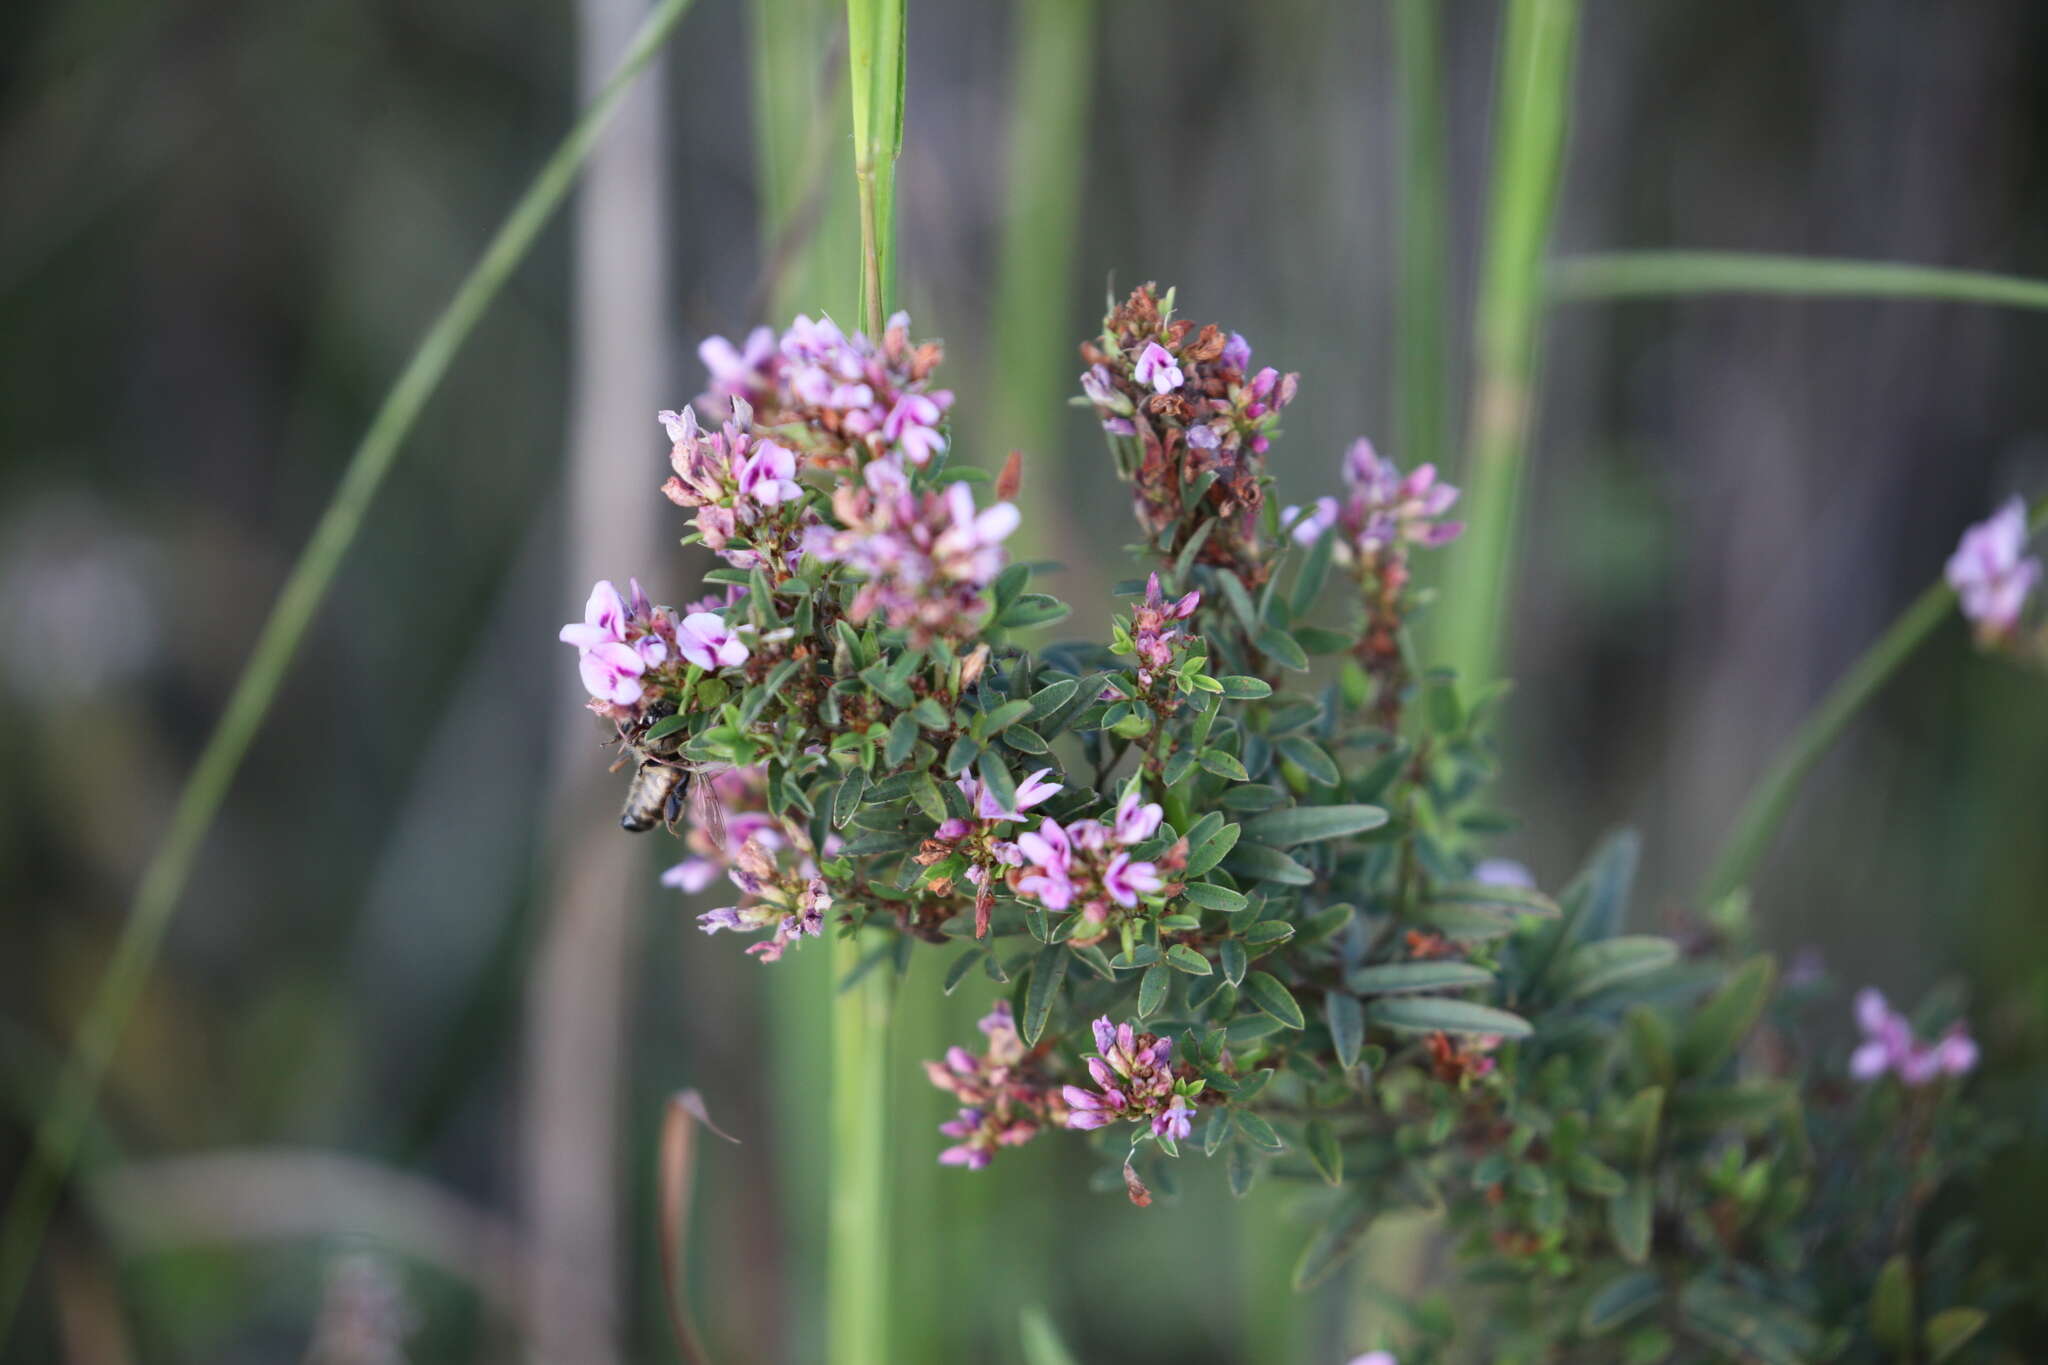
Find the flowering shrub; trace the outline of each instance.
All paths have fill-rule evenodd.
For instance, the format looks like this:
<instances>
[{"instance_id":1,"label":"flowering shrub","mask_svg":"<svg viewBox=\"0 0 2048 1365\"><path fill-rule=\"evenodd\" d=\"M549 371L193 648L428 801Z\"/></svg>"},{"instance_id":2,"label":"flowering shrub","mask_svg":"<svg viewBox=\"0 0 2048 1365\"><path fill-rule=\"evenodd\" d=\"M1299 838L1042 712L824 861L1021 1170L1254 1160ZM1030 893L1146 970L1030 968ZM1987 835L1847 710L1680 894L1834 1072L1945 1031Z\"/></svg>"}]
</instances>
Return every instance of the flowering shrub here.
<instances>
[{"instance_id":1,"label":"flowering shrub","mask_svg":"<svg viewBox=\"0 0 2048 1365\"><path fill-rule=\"evenodd\" d=\"M1623 933L1637 854L1631 836L1612 837L1554 898L1485 850L1507 819L1487 805L1496 688L1474 688L1415 656L1416 558L1454 544L1457 492L1426 464L1405 473L1361 439L1340 460L1341 493L1278 510L1266 465L1297 378L1254 363L1242 336L1176 318L1173 297L1145 286L1114 307L1082 354L1081 390L1133 495L1143 569L1107 642L1047 642L1035 632L1067 614L1003 548L1018 523L1014 458L984 501L981 472L952 466L937 344L914 344L901 314L878 340L812 320L702 347L711 385L696 407L660 415L674 446L667 492L717 557L712 596L677 612L601 583L563 639L576 647L591 702L646 781L693 785L690 856L663 879L693 892L728 878L742 897L701 917L702 928L768 934L748 950L768 962L821 933L862 934L870 970L922 943L952 952L946 991L978 975L1002 988L977 1054L957 1045L926 1069L961 1104L938 1160L972 1169L1050 1131L1092 1135L1112 1183L1141 1206L1178 1189L1177 1158L1217 1156L1235 1194L1269 1176L1301 1183L1323 1207L1296 1282L1325 1279L1384 1210L1439 1209L1488 1313L1458 1325L1489 1359L1941 1359L1985 1324L1965 1238L1928 1236L1918 1219L1950 1178L1976 1170L1997 1138L1959 1107L1977 1051L1957 1019L1924 1036L1873 992L1857 1000L1863 1045L1830 1049L1787 1023L1813 992L1777 994L1774 962L1750 951L1743 903L1704 907L1679 938ZM2037 571L2010 510L1966 538L1949 573L1987 639L2011 637ZM1403 1361L1431 1360L1452 1350L1451 1315L1416 1308Z\"/></svg>"}]
</instances>

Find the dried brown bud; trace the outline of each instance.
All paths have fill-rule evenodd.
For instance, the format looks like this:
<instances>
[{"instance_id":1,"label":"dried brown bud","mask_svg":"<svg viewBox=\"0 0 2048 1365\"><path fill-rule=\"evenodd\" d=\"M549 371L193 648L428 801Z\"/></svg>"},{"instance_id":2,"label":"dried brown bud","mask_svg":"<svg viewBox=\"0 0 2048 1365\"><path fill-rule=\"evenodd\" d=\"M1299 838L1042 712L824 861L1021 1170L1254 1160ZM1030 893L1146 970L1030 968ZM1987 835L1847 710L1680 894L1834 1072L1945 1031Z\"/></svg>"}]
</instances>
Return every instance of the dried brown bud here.
<instances>
[{"instance_id":1,"label":"dried brown bud","mask_svg":"<svg viewBox=\"0 0 2048 1365\"><path fill-rule=\"evenodd\" d=\"M995 482L994 489L996 497L1003 501L1013 501L1021 490L1023 457L1021 451L1011 450Z\"/></svg>"}]
</instances>

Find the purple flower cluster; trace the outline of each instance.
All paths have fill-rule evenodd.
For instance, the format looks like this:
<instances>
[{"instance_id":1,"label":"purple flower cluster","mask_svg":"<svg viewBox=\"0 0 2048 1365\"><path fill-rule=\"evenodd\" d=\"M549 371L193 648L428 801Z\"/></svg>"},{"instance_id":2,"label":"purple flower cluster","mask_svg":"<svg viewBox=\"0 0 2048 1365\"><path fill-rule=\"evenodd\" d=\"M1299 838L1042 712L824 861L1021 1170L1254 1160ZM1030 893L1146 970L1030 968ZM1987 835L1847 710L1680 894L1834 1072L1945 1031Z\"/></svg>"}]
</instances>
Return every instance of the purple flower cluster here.
<instances>
[{"instance_id":1,"label":"purple flower cluster","mask_svg":"<svg viewBox=\"0 0 2048 1365\"><path fill-rule=\"evenodd\" d=\"M1026 1143L1050 1122L1056 1122L1065 1114L1051 1090L1030 1065L1030 1052L1017 1031L1008 1001L999 1001L977 1025L987 1038L986 1054L978 1056L957 1045L948 1049L944 1061L928 1061L924 1064L931 1083L962 1101L958 1116L940 1126L940 1133L959 1141L939 1154L939 1163L981 1170L989 1164L997 1148Z\"/></svg>"},{"instance_id":2,"label":"purple flower cluster","mask_svg":"<svg viewBox=\"0 0 2048 1365\"><path fill-rule=\"evenodd\" d=\"M579 671L592 700L592 708L622 721L638 715L652 678L679 674L678 661L710 671L744 664L751 655L748 646L720 616L710 611L693 611L678 620L671 610L651 604L635 579L629 580L631 602L624 600L610 581L597 582L587 602L584 621L562 626L558 638L579 650Z\"/></svg>"},{"instance_id":3,"label":"purple flower cluster","mask_svg":"<svg viewBox=\"0 0 2048 1365\"><path fill-rule=\"evenodd\" d=\"M752 932L773 929L772 937L749 946L747 952L766 962L777 962L785 950L804 937L819 937L833 900L825 882L813 873L806 859L790 872L783 872L771 850L758 833L740 845L727 875L745 897L738 905L716 908L697 917L700 928L708 934L726 930Z\"/></svg>"},{"instance_id":4,"label":"purple flower cluster","mask_svg":"<svg viewBox=\"0 0 2048 1365\"><path fill-rule=\"evenodd\" d=\"M1858 1080L1873 1081L1889 1073L1909 1087L1919 1087L1944 1076L1959 1077L1973 1070L1978 1060L1978 1047L1958 1021L1937 1042L1922 1045L1915 1036L1909 1020L1891 1008L1883 995L1871 987L1858 993L1855 1004L1857 1022L1865 1038L1851 1056L1850 1073Z\"/></svg>"},{"instance_id":5,"label":"purple flower cluster","mask_svg":"<svg viewBox=\"0 0 2048 1365\"><path fill-rule=\"evenodd\" d=\"M1198 608L1201 596L1199 591L1190 591L1171 603L1165 601L1159 578L1156 572L1149 576L1145 598L1134 611L1131 634L1134 651L1139 663L1138 680L1140 686L1150 689L1155 674L1170 671L1174 665L1174 641L1184 638L1180 629L1169 623L1186 620Z\"/></svg>"},{"instance_id":6,"label":"purple flower cluster","mask_svg":"<svg viewBox=\"0 0 2048 1365\"><path fill-rule=\"evenodd\" d=\"M1121 1120L1149 1120L1153 1136L1175 1142L1188 1138L1195 1113L1192 1097L1202 1089L1202 1081L1177 1079L1172 1067L1172 1041L1149 1033L1136 1034L1130 1024L1114 1025L1107 1016L1096 1019L1091 1027L1098 1054L1086 1059L1087 1069L1097 1088L1092 1091L1071 1084L1061 1090L1069 1111L1064 1124L1074 1130L1093 1130Z\"/></svg>"},{"instance_id":7,"label":"purple flower cluster","mask_svg":"<svg viewBox=\"0 0 2048 1365\"><path fill-rule=\"evenodd\" d=\"M727 768L709 777L712 799L718 803L722 830L715 831L692 822L684 838L691 855L661 874L661 885L695 895L707 888L734 863L732 851L753 841L768 853L779 853L791 845L788 829L780 819L766 810L767 774L763 767ZM799 861L799 873L807 877L816 873L807 856Z\"/></svg>"},{"instance_id":8,"label":"purple flower cluster","mask_svg":"<svg viewBox=\"0 0 2048 1365\"><path fill-rule=\"evenodd\" d=\"M1957 593L1963 614L1975 625L1982 639L1994 642L2008 639L2018 630L2025 606L2042 574L2041 560L2024 555L2028 534L2025 504L2015 496L1987 519L1968 528L1946 566L1946 580Z\"/></svg>"},{"instance_id":9,"label":"purple flower cluster","mask_svg":"<svg viewBox=\"0 0 2048 1365\"><path fill-rule=\"evenodd\" d=\"M751 568L787 554L805 526L817 523L815 515L804 505L804 489L796 482L797 456L784 445L753 432L753 412L743 399L734 401L732 417L716 432L703 431L692 408L658 414L672 441L671 462L674 473L662 486L663 493L678 506L696 509L695 527L706 546L738 568ZM743 534L750 544L736 547L732 542Z\"/></svg>"},{"instance_id":10,"label":"purple flower cluster","mask_svg":"<svg viewBox=\"0 0 2048 1365\"><path fill-rule=\"evenodd\" d=\"M986 605L982 594L1007 563L1001 542L1016 528L1020 516L1013 505L1004 502L977 511L970 487L955 482L943 492L912 493L907 485L880 486L870 477L868 488L844 483L835 491L832 505L839 527L819 525L810 529L803 548L825 562L843 564L865 576L849 610L855 623L880 613L891 628L908 629L918 645L935 637L964 638L977 628ZM870 465L869 474L887 466Z\"/></svg>"},{"instance_id":11,"label":"purple flower cluster","mask_svg":"<svg viewBox=\"0 0 2048 1365\"><path fill-rule=\"evenodd\" d=\"M1142 897L1159 894L1167 885L1166 871L1176 870L1185 853L1178 844L1161 862L1134 859L1130 850L1153 836L1162 821L1162 808L1156 803L1142 803L1135 789L1123 796L1110 823L1085 818L1063 825L1047 817L1036 830L1019 835L1014 845L1020 860L1010 875L1017 896L1030 898L1054 912L1078 911L1086 922L1070 936L1075 944L1097 942L1111 930L1115 907L1134 911Z\"/></svg>"},{"instance_id":12,"label":"purple flower cluster","mask_svg":"<svg viewBox=\"0 0 2048 1365\"><path fill-rule=\"evenodd\" d=\"M1433 464L1423 464L1405 476L1393 460L1380 458L1370 441L1361 437L1352 445L1343 462L1343 475L1349 491L1344 501L1325 495L1305 510L1294 505L1283 510L1282 520L1297 541L1312 544L1332 526L1340 526L1345 534L1336 546L1339 558L1348 563L1354 556L1370 564L1410 543L1438 547L1456 538L1463 531L1463 523L1441 520L1460 495L1458 488L1439 480Z\"/></svg>"},{"instance_id":13,"label":"purple flower cluster","mask_svg":"<svg viewBox=\"0 0 2048 1365\"><path fill-rule=\"evenodd\" d=\"M703 400L710 411L751 407L768 427L787 429L821 468L886 461L901 471L905 465L923 466L947 446L940 426L953 394L930 385L943 351L936 343L910 344L908 315L899 312L890 319L879 342L857 331L848 336L831 319L801 316L778 338L766 327L754 330L741 348L716 335L701 344L698 352L710 373L710 391Z\"/></svg>"}]
</instances>

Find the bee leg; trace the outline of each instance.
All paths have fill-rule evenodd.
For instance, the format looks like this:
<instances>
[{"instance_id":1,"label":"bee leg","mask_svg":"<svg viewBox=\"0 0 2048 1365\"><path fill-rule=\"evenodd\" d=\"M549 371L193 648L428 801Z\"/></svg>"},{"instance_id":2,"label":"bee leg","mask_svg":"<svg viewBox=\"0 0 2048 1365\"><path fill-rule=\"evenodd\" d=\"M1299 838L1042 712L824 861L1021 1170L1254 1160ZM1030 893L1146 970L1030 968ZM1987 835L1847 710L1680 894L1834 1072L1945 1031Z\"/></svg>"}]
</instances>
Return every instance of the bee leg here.
<instances>
[{"instance_id":1,"label":"bee leg","mask_svg":"<svg viewBox=\"0 0 2048 1365\"><path fill-rule=\"evenodd\" d=\"M688 788L687 783L678 783L665 800L663 808L663 822L670 833L674 834L682 821L687 800Z\"/></svg>"}]
</instances>

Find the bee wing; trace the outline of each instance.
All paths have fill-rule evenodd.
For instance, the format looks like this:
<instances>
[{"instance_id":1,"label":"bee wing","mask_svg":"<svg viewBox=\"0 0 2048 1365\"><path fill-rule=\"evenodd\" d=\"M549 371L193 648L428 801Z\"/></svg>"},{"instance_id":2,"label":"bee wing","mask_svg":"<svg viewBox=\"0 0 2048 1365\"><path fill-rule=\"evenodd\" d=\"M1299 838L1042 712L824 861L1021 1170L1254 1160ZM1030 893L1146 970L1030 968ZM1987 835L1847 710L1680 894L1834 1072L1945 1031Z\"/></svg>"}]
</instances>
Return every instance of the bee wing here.
<instances>
[{"instance_id":1,"label":"bee wing","mask_svg":"<svg viewBox=\"0 0 2048 1365\"><path fill-rule=\"evenodd\" d=\"M688 788L689 807L693 823L702 830L716 847L723 849L726 844L726 829L723 805L716 791L712 775L706 772L694 769L689 773Z\"/></svg>"}]
</instances>

